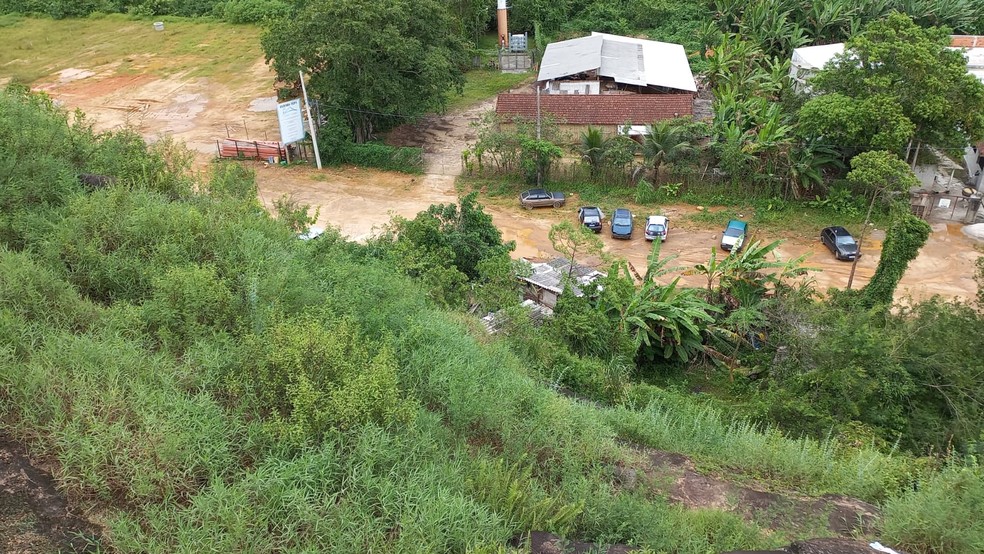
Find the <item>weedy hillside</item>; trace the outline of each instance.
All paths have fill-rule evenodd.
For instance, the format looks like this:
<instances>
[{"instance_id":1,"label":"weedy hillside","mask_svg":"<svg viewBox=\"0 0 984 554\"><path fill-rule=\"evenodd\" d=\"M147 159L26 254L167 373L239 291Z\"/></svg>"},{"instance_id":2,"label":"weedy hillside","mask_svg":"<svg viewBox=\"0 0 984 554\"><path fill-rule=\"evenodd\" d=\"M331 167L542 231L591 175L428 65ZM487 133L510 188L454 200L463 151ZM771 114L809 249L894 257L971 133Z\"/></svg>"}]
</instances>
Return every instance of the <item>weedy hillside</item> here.
<instances>
[{"instance_id":1,"label":"weedy hillside","mask_svg":"<svg viewBox=\"0 0 984 554\"><path fill-rule=\"evenodd\" d=\"M273 217L258 205L251 170L235 164L216 164L207 175L193 176L181 147L164 140L149 146L132 132L95 134L83 119L59 111L47 97L14 87L0 96L0 433L27 445L35 457L50 460L63 492L106 524L100 548L123 552L219 551L428 552L504 552L511 538L536 529L595 543L627 543L658 552L708 552L776 546L821 529L776 528L729 510L683 508L658 492L658 476L630 488L618 469L638 466L639 451L660 449L689 455L705 471L791 495L845 494L884 506L879 536L914 552L980 552L982 470L955 458L945 463L835 439L796 438L678 394L642 384L618 400L592 402L562 395L533 360L560 359L579 374L617 375L617 370L558 346L489 337L474 318L434 293L441 278L460 285L462 277L434 272L439 250L416 250L412 237L448 236L435 221L481 220L481 206L435 207L429 217L394 222L393 233L367 245L350 244L331 232L311 242L297 239L297 228L309 218L304 208L283 200ZM450 251L469 283L484 275L485 303L502 302L495 276L507 245L476 251ZM511 337L537 337L534 329ZM454 240L475 240L465 231Z\"/></svg>"}]
</instances>

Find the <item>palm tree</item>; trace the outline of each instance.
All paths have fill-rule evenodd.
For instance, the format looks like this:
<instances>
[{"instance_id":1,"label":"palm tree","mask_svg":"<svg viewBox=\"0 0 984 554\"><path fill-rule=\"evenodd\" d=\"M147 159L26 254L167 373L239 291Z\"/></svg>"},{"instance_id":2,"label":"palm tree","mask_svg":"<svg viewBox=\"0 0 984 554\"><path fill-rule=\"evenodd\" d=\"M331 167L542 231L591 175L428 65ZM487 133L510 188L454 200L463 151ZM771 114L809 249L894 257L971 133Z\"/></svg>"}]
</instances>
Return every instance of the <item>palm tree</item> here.
<instances>
[{"instance_id":1,"label":"palm tree","mask_svg":"<svg viewBox=\"0 0 984 554\"><path fill-rule=\"evenodd\" d=\"M678 120L662 120L648 126L648 134L645 138L643 146L643 153L647 162L652 164L655 172L655 179L658 183L660 168L664 162L670 163L693 151L694 147L687 139L685 126Z\"/></svg>"},{"instance_id":2,"label":"palm tree","mask_svg":"<svg viewBox=\"0 0 984 554\"><path fill-rule=\"evenodd\" d=\"M597 176L603 164L609 141L605 139L600 129L589 126L587 130L581 134L581 140L576 149L584 161L588 163L590 167L592 178Z\"/></svg>"}]
</instances>

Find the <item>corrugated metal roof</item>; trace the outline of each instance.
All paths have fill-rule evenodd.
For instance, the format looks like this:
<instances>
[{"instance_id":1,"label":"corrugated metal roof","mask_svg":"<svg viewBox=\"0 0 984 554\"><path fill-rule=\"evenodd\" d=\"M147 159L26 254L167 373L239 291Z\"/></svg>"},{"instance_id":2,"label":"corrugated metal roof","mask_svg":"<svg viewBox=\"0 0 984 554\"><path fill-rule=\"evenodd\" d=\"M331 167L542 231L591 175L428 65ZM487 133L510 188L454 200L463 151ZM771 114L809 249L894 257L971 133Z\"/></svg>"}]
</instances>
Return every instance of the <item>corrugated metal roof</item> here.
<instances>
[{"instance_id":1,"label":"corrugated metal roof","mask_svg":"<svg viewBox=\"0 0 984 554\"><path fill-rule=\"evenodd\" d=\"M792 65L805 69L822 69L826 63L832 59L835 55L843 53L844 49L844 43L838 43L824 45L804 47L797 48L793 50L792 59Z\"/></svg>"},{"instance_id":2,"label":"corrugated metal roof","mask_svg":"<svg viewBox=\"0 0 984 554\"><path fill-rule=\"evenodd\" d=\"M603 38L589 36L576 39L552 43L547 46L541 61L538 79L544 81L594 70L598 70L602 64L602 54Z\"/></svg>"},{"instance_id":3,"label":"corrugated metal roof","mask_svg":"<svg viewBox=\"0 0 984 554\"><path fill-rule=\"evenodd\" d=\"M552 43L547 46L539 68L538 81L546 81L594 70L600 75L612 78L617 82L642 86L658 86L696 92L697 88L685 51L682 45L593 32L592 36Z\"/></svg>"},{"instance_id":4,"label":"corrugated metal roof","mask_svg":"<svg viewBox=\"0 0 984 554\"><path fill-rule=\"evenodd\" d=\"M532 263L533 272L530 276L521 278L534 285L559 294L563 292L563 278L570 271L571 265L566 259L557 258L545 263ZM582 293L578 285L584 286L604 276L605 274L591 268L575 264L571 273L574 282L573 293L579 297Z\"/></svg>"}]
</instances>

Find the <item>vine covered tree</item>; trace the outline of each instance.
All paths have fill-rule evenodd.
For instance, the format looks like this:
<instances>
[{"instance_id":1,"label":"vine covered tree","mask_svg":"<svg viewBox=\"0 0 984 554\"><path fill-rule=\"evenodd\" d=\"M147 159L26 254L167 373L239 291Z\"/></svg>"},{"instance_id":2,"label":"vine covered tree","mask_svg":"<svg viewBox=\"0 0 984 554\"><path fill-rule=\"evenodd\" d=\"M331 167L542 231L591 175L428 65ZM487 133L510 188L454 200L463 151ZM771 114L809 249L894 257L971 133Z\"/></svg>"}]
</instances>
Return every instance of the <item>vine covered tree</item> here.
<instances>
[{"instance_id":1,"label":"vine covered tree","mask_svg":"<svg viewBox=\"0 0 984 554\"><path fill-rule=\"evenodd\" d=\"M360 143L371 139L375 131L383 130L429 112L441 111L446 107L450 93L462 91L464 81L462 70L467 60L467 46L459 33L445 2L438 0L299 0L283 19L272 25L262 40L263 48L279 79L291 84L297 83L299 69L310 75L309 94L320 101L323 114L340 113L350 128L353 139Z\"/></svg>"},{"instance_id":2,"label":"vine covered tree","mask_svg":"<svg viewBox=\"0 0 984 554\"><path fill-rule=\"evenodd\" d=\"M904 214L895 220L887 232L878 266L872 278L862 291L862 302L869 306L882 305L891 305L894 293L910 262L915 259L919 251L928 239L931 229L925 221L911 214Z\"/></svg>"}]
</instances>

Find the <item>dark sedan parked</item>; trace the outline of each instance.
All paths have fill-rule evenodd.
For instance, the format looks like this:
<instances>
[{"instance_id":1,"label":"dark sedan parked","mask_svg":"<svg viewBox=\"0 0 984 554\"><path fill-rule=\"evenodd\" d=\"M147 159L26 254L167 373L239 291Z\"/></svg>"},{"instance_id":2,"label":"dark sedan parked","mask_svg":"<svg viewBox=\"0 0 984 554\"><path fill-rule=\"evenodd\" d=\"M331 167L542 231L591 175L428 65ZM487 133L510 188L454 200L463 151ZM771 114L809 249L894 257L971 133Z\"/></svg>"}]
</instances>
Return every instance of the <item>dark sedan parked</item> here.
<instances>
[{"instance_id":1,"label":"dark sedan parked","mask_svg":"<svg viewBox=\"0 0 984 554\"><path fill-rule=\"evenodd\" d=\"M844 228L840 226L833 226L821 230L820 239L823 244L828 247L838 260L850 261L860 256L857 243L851 234Z\"/></svg>"},{"instance_id":2,"label":"dark sedan parked","mask_svg":"<svg viewBox=\"0 0 984 554\"><path fill-rule=\"evenodd\" d=\"M527 209L531 209L535 207L553 207L558 208L564 205L565 201L565 195L561 192L549 192L543 189L532 189L521 193L520 198L521 205Z\"/></svg>"},{"instance_id":3,"label":"dark sedan parked","mask_svg":"<svg viewBox=\"0 0 984 554\"><path fill-rule=\"evenodd\" d=\"M630 239L633 229L632 213L627 209L623 208L619 208L614 211L611 222L611 233L613 238Z\"/></svg>"}]
</instances>

